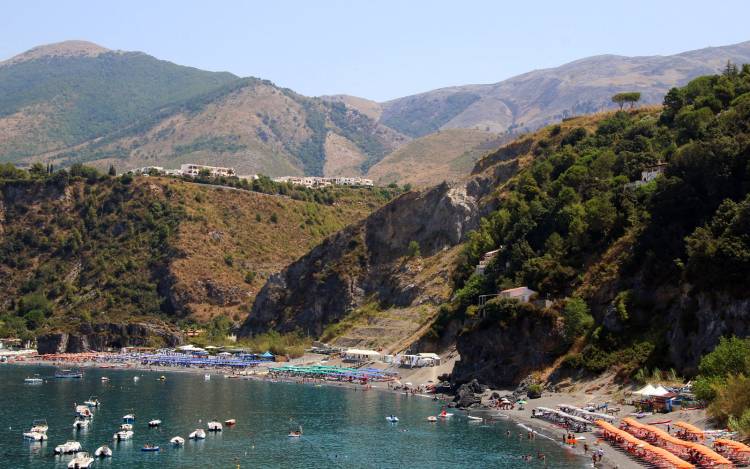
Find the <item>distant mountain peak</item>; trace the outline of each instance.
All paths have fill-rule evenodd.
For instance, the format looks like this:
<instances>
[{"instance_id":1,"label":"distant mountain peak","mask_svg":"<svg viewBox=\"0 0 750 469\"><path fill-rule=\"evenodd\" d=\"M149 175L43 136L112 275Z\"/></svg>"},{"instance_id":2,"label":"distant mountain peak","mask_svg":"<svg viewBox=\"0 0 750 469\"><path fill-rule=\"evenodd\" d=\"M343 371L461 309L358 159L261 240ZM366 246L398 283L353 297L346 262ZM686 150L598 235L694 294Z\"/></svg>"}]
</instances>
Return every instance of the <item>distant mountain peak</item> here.
<instances>
[{"instance_id":1,"label":"distant mountain peak","mask_svg":"<svg viewBox=\"0 0 750 469\"><path fill-rule=\"evenodd\" d=\"M69 40L61 42L38 46L15 56L5 61L0 62L0 66L16 64L45 57L80 57L82 56L95 57L111 50L91 42L80 40Z\"/></svg>"}]
</instances>

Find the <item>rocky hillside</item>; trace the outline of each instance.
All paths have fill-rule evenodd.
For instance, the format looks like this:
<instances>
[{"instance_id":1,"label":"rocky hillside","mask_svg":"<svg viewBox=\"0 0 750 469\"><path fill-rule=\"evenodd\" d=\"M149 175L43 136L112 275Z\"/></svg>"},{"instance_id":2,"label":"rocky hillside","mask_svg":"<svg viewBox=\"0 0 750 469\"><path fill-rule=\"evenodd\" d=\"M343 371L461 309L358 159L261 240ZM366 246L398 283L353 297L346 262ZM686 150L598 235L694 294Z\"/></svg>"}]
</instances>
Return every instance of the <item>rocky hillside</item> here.
<instances>
[{"instance_id":1,"label":"rocky hillside","mask_svg":"<svg viewBox=\"0 0 750 469\"><path fill-rule=\"evenodd\" d=\"M573 374L613 371L625 380L642 367L675 368L679 373L694 374L700 357L712 350L722 336L747 336L750 299L743 283L750 271L748 227L750 176L750 66L727 68L724 74L697 78L683 88L671 90L664 99L664 108L649 108L570 119L517 140L477 162L472 177L457 186L443 185L402 196L324 243L268 281L259 294L243 330L246 335L270 329L301 330L325 337L347 336L347 342L399 350L455 343L461 356L453 375L458 383L474 378L496 386L513 385L532 374L536 379L556 379ZM480 308L477 297L524 285L538 292L528 304L496 297ZM400 334L383 328L380 318L420 312ZM482 274L473 272L482 255L499 250ZM640 181L646 169L651 179Z\"/></svg>"},{"instance_id":2,"label":"rocky hillside","mask_svg":"<svg viewBox=\"0 0 750 469\"><path fill-rule=\"evenodd\" d=\"M113 51L88 43L73 41L33 49L0 64L0 161L43 161L63 165L84 161L105 168L112 163L121 170L146 165L176 167L185 162L232 166L241 174L296 175L358 175L409 139L343 103L304 97L267 81L251 78L241 79L231 74L206 72L161 61L142 53Z\"/></svg>"},{"instance_id":3,"label":"rocky hillside","mask_svg":"<svg viewBox=\"0 0 750 469\"><path fill-rule=\"evenodd\" d=\"M369 169L367 176L380 184L384 185L395 182L404 184L408 183L415 187L427 187L438 184L443 181L454 182L464 178L468 175L478 159L501 146L503 142L509 141L512 137L473 129L448 129L415 139L394 151Z\"/></svg>"},{"instance_id":4,"label":"rocky hillside","mask_svg":"<svg viewBox=\"0 0 750 469\"><path fill-rule=\"evenodd\" d=\"M610 98L616 93L626 91L642 92L642 104L661 104L662 98L670 87L683 85L697 76L720 72L728 61L739 63L750 63L750 41L739 44L721 47L714 47L668 56L631 57L608 55L585 58L554 68L533 71L494 84L456 86L396 99L382 104L380 122L412 137L424 136L442 129L469 128L497 132L532 130L565 117L590 113L614 108Z\"/></svg>"},{"instance_id":5,"label":"rocky hillside","mask_svg":"<svg viewBox=\"0 0 750 469\"><path fill-rule=\"evenodd\" d=\"M324 192L325 204L305 199L308 193L292 193L293 198L219 186L201 185L176 179L108 177L82 167L48 176L30 174L4 166L0 178L0 287L4 293L0 306L0 333L13 335L51 331L72 332L114 327L96 324L164 323L164 327L182 321L204 323L219 315L236 322L243 320L261 286L270 277L331 234L371 212L391 196L387 191L339 189Z\"/></svg>"}]
</instances>

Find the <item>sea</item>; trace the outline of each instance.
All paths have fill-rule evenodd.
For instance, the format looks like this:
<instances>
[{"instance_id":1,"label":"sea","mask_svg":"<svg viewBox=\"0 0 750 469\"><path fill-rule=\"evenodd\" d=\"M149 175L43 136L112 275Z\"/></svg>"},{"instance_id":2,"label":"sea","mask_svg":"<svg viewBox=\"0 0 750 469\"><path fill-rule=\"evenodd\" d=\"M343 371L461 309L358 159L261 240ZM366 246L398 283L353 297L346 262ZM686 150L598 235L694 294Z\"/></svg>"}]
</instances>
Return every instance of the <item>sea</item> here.
<instances>
[{"instance_id":1,"label":"sea","mask_svg":"<svg viewBox=\"0 0 750 469\"><path fill-rule=\"evenodd\" d=\"M471 422L461 411L451 410L453 417L431 424L425 417L440 413L441 404L428 398L372 390L365 391L335 386L229 379L216 372L207 381L203 374L179 372L157 372L116 369L85 369L83 379L54 379L54 367L0 364L0 468L66 468L73 456L54 456L54 447L69 440L78 440L89 453L106 442L113 450L113 458L95 461L93 468L229 468L523 468L536 467L575 468L586 467L587 460L570 452L554 441L540 436L530 442L524 428L509 420ZM186 441L185 447L175 448L168 443L173 436L187 438L189 433L213 420L223 421L236 418L237 423L200 441ZM80 404L95 395L101 401L87 430L74 431L74 404ZM49 440L41 444L25 441L22 436L36 419L47 419ZM135 414L134 439L114 444L112 439L124 415ZM38 374L46 380L40 385L24 384L24 378ZM141 452L145 444L160 445L159 453ZM302 427L302 438L288 438L289 431ZM161 419L161 427L148 428L148 420ZM387 423L386 415L398 415L398 424ZM538 457L539 452L546 455L546 466ZM524 455L532 455L532 461L523 460Z\"/></svg>"}]
</instances>

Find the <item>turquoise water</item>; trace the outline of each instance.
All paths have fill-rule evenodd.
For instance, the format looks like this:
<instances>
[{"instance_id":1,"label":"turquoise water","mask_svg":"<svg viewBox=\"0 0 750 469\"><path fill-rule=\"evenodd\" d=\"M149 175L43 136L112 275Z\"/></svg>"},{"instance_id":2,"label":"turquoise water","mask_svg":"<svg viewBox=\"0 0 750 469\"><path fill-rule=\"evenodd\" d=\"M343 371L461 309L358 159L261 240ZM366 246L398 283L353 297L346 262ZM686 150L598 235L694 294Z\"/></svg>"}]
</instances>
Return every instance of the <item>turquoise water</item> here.
<instances>
[{"instance_id":1,"label":"turquoise water","mask_svg":"<svg viewBox=\"0 0 750 469\"><path fill-rule=\"evenodd\" d=\"M510 422L471 423L459 412L446 422L430 423L424 419L439 412L440 404L429 399L375 391L354 391L344 388L234 380L215 374L209 382L199 374L92 369L86 371L83 380L47 380L43 385L24 385L23 378L35 373L51 378L55 370L50 367L0 365L0 455L2 468L66 468L71 456L54 456L53 447L71 439L79 440L90 453L106 441L114 450L114 458L94 463L99 468L293 468L434 468L543 467L539 461L528 463L521 460L519 455L543 452L548 456L548 467L562 468L585 467L585 461L572 455L555 443L540 438L532 442L517 437L521 428ZM223 420L237 418L237 425L198 442L187 441L183 448L171 448L168 440L177 434L187 439L188 433L212 420ZM87 431L76 432L72 429L74 402L81 403L92 395L97 395L102 403ZM22 434L38 418L46 418L49 424L49 441L42 444L23 441ZM115 444L111 440L124 415L132 411L136 416L133 441ZM299 439L287 438L291 420L303 427L304 435ZM146 443L159 444L161 453L144 453L139 450ZM391 426L384 418L392 413L400 417L400 423ZM149 429L146 422L157 418L163 421L161 428ZM101 376L109 377L111 382L101 383ZM514 433L512 438L505 437L508 428ZM157 380L161 373L167 377L166 381ZM137 383L132 380L137 374L141 377Z\"/></svg>"}]
</instances>

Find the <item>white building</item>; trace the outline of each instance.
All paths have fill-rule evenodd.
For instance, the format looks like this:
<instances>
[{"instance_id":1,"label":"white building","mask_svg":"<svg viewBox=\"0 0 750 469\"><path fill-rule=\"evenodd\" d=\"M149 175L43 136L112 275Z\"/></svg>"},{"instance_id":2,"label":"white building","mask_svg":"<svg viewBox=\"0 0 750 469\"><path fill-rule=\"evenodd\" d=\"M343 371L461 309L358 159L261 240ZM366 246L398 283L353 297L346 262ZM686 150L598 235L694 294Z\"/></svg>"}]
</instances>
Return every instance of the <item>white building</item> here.
<instances>
[{"instance_id":1,"label":"white building","mask_svg":"<svg viewBox=\"0 0 750 469\"><path fill-rule=\"evenodd\" d=\"M336 177L332 178L312 176L284 176L273 178L273 181L283 183L289 183L303 186L309 188L319 188L333 185L354 186L363 186L370 187L374 186L374 182L370 179L358 177Z\"/></svg>"},{"instance_id":2,"label":"white building","mask_svg":"<svg viewBox=\"0 0 750 469\"><path fill-rule=\"evenodd\" d=\"M342 353L343 361L356 362L379 361L382 355L378 352L373 350L359 349L349 349Z\"/></svg>"},{"instance_id":3,"label":"white building","mask_svg":"<svg viewBox=\"0 0 750 469\"><path fill-rule=\"evenodd\" d=\"M215 177L220 176L230 177L236 175L234 168L226 167L218 167L196 164L189 163L187 164L182 164L180 170L182 175L194 177L198 176L202 170L207 170L211 176Z\"/></svg>"},{"instance_id":4,"label":"white building","mask_svg":"<svg viewBox=\"0 0 750 469\"><path fill-rule=\"evenodd\" d=\"M484 254L478 265L475 268L475 273L479 275L483 275L485 271L487 265L493 260L495 256L499 253L500 249L490 251Z\"/></svg>"},{"instance_id":5,"label":"white building","mask_svg":"<svg viewBox=\"0 0 750 469\"><path fill-rule=\"evenodd\" d=\"M667 165L666 163L659 163L655 165L645 168L641 173L641 183L647 183L655 179L663 173Z\"/></svg>"},{"instance_id":6,"label":"white building","mask_svg":"<svg viewBox=\"0 0 750 469\"><path fill-rule=\"evenodd\" d=\"M532 297L536 296L538 294L536 291L532 290L525 286L514 288L504 290L499 293L499 296L505 298L515 299L521 302L527 303L531 301Z\"/></svg>"}]
</instances>

